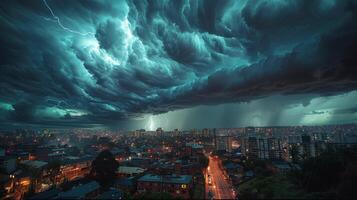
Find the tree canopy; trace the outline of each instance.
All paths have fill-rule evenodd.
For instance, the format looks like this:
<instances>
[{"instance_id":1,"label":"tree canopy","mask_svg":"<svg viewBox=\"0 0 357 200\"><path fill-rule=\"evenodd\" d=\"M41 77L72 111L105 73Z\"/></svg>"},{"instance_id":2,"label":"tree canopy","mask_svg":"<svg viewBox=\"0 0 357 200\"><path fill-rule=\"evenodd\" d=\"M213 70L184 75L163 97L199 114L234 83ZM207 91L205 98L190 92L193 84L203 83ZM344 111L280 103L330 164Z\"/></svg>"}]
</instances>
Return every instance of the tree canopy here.
<instances>
[{"instance_id":1,"label":"tree canopy","mask_svg":"<svg viewBox=\"0 0 357 200\"><path fill-rule=\"evenodd\" d=\"M90 175L103 186L107 186L111 185L114 181L116 176L116 172L119 166L119 164L115 159L112 153L108 150L105 150L100 153L92 163L92 166Z\"/></svg>"}]
</instances>

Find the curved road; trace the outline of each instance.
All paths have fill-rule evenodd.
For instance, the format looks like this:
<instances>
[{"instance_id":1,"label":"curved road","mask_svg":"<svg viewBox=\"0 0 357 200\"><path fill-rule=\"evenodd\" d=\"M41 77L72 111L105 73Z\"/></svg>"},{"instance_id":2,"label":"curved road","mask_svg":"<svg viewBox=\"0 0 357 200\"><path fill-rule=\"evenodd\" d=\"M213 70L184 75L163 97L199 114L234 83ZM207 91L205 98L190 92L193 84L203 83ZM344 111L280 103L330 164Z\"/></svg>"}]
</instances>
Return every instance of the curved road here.
<instances>
[{"instance_id":1,"label":"curved road","mask_svg":"<svg viewBox=\"0 0 357 200\"><path fill-rule=\"evenodd\" d=\"M215 158L211 156L209 156L209 165L205 173L206 183L206 199L208 199L212 198L212 197L209 193L213 194L213 198L214 199L235 199L235 191L231 188L233 188L229 181L225 179L223 174L224 174L223 170L219 167L220 163L221 162L219 158ZM211 184L209 184L209 181L211 181Z\"/></svg>"}]
</instances>

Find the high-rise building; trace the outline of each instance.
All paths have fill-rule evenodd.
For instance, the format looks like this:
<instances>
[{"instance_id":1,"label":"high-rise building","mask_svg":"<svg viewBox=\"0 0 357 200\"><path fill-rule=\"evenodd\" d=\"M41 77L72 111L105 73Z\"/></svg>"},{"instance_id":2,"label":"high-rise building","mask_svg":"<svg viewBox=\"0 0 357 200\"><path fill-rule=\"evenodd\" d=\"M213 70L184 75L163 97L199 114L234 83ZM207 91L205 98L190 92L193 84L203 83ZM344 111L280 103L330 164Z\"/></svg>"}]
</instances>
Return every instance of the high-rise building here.
<instances>
[{"instance_id":1,"label":"high-rise building","mask_svg":"<svg viewBox=\"0 0 357 200\"><path fill-rule=\"evenodd\" d=\"M344 133L339 131L340 132L335 133L334 137L335 143L345 143L345 137Z\"/></svg>"},{"instance_id":2,"label":"high-rise building","mask_svg":"<svg viewBox=\"0 0 357 200\"><path fill-rule=\"evenodd\" d=\"M283 150L282 143L282 142L280 138L252 137L246 137L240 139L241 144L241 148L242 154L248 157L248 159L271 159L275 160L282 159Z\"/></svg>"},{"instance_id":3,"label":"high-rise building","mask_svg":"<svg viewBox=\"0 0 357 200\"><path fill-rule=\"evenodd\" d=\"M215 131L215 144L216 150L221 151L223 150L227 152L231 152L232 150L232 136L231 136L227 133L223 131L219 131L218 134L215 128L214 133Z\"/></svg>"},{"instance_id":4,"label":"high-rise building","mask_svg":"<svg viewBox=\"0 0 357 200\"><path fill-rule=\"evenodd\" d=\"M164 132L162 128L157 128L156 132L156 136L162 137Z\"/></svg>"},{"instance_id":5,"label":"high-rise building","mask_svg":"<svg viewBox=\"0 0 357 200\"><path fill-rule=\"evenodd\" d=\"M311 145L312 147L311 140L311 136L307 135L303 135L301 136L302 146L302 157L305 159L310 158L312 155L312 150Z\"/></svg>"},{"instance_id":6,"label":"high-rise building","mask_svg":"<svg viewBox=\"0 0 357 200\"><path fill-rule=\"evenodd\" d=\"M208 136L209 134L209 129L205 128L202 130L203 137L204 136Z\"/></svg>"},{"instance_id":7,"label":"high-rise building","mask_svg":"<svg viewBox=\"0 0 357 200\"><path fill-rule=\"evenodd\" d=\"M179 129L174 129L173 131L173 135L176 136L178 136L180 133Z\"/></svg>"},{"instance_id":8,"label":"high-rise building","mask_svg":"<svg viewBox=\"0 0 357 200\"><path fill-rule=\"evenodd\" d=\"M249 147L248 156L249 159L256 159L259 157L258 148L259 150L258 145L257 138L255 137L249 137L248 142Z\"/></svg>"},{"instance_id":9,"label":"high-rise building","mask_svg":"<svg viewBox=\"0 0 357 200\"><path fill-rule=\"evenodd\" d=\"M257 152L258 150L258 158L261 159L269 159L268 150L268 145L267 140L263 138L259 138L258 141Z\"/></svg>"},{"instance_id":10,"label":"high-rise building","mask_svg":"<svg viewBox=\"0 0 357 200\"><path fill-rule=\"evenodd\" d=\"M301 136L299 135L289 135L288 138L288 143L291 144L297 143L301 143Z\"/></svg>"},{"instance_id":11,"label":"high-rise building","mask_svg":"<svg viewBox=\"0 0 357 200\"><path fill-rule=\"evenodd\" d=\"M140 137L144 136L145 132L145 129L138 129L140 130L136 130L134 133L134 137Z\"/></svg>"},{"instance_id":12,"label":"high-rise building","mask_svg":"<svg viewBox=\"0 0 357 200\"><path fill-rule=\"evenodd\" d=\"M320 156L322 152L323 152L327 149L326 144L325 142L321 141L315 141L314 144L315 148L313 149L315 149L315 153L314 155L315 157Z\"/></svg>"},{"instance_id":13,"label":"high-rise building","mask_svg":"<svg viewBox=\"0 0 357 200\"><path fill-rule=\"evenodd\" d=\"M287 152L286 152L287 154L286 159L287 161L291 161L295 162L301 159L302 152L302 148L300 144L301 143L292 143L288 145Z\"/></svg>"},{"instance_id":14,"label":"high-rise building","mask_svg":"<svg viewBox=\"0 0 357 200\"><path fill-rule=\"evenodd\" d=\"M241 153L246 156L246 153L248 149L248 139L246 137L242 136L240 138L239 136L239 140L238 138L240 145Z\"/></svg>"},{"instance_id":15,"label":"high-rise building","mask_svg":"<svg viewBox=\"0 0 357 200\"><path fill-rule=\"evenodd\" d=\"M253 127L246 127L244 130L244 132L246 136L247 137L251 137L255 135L255 128Z\"/></svg>"},{"instance_id":16,"label":"high-rise building","mask_svg":"<svg viewBox=\"0 0 357 200\"><path fill-rule=\"evenodd\" d=\"M267 139L268 147L268 153L269 159L276 160L282 159L282 142L280 138L269 138Z\"/></svg>"},{"instance_id":17,"label":"high-rise building","mask_svg":"<svg viewBox=\"0 0 357 200\"><path fill-rule=\"evenodd\" d=\"M228 152L231 152L232 150L232 137L230 136L216 136L216 140L215 144L216 146L216 150L224 150Z\"/></svg>"}]
</instances>

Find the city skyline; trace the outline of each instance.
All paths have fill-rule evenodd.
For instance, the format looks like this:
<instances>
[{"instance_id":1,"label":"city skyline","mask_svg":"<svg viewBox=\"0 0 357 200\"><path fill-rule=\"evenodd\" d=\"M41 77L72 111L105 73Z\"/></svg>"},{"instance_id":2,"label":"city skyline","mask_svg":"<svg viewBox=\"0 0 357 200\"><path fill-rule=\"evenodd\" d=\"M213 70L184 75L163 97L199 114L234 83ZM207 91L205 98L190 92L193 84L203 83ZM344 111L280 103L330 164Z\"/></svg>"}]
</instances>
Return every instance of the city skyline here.
<instances>
[{"instance_id":1,"label":"city skyline","mask_svg":"<svg viewBox=\"0 0 357 200\"><path fill-rule=\"evenodd\" d=\"M69 129L74 128L101 128L131 130L139 129L154 130L160 127L166 130L181 129L225 127L349 124L357 122L357 74L356 70L357 32L355 27L357 4L352 0L309 1L177 1L56 1L52 0L30 1L0 1L0 53L2 58L0 62L0 125L2 129L32 128L36 129L47 128Z\"/></svg>"},{"instance_id":2,"label":"city skyline","mask_svg":"<svg viewBox=\"0 0 357 200\"><path fill-rule=\"evenodd\" d=\"M137 130L119 134L114 131L76 129L66 132L45 129L41 131L19 129L13 132L0 132L0 181L5 184L0 184L0 196L5 199L79 199L83 198L110 199L141 199L145 198L164 199L171 199L175 197L183 199L272 199L297 199L310 199L311 196L335 198L355 196L354 184L355 180L357 140L357 125L338 125L334 126L320 126L270 127L262 128L252 127L225 129L210 129L183 131L178 130L168 131L161 129L154 131Z\"/></svg>"}]
</instances>

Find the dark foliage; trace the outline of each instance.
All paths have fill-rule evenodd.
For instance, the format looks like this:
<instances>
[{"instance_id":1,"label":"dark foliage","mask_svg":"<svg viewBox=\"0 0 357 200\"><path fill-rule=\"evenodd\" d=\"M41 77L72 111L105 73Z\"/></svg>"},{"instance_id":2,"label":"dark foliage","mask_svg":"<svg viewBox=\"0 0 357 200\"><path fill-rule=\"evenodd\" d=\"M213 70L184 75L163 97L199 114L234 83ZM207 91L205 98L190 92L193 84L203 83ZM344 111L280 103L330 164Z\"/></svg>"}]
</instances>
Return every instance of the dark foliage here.
<instances>
[{"instance_id":1,"label":"dark foliage","mask_svg":"<svg viewBox=\"0 0 357 200\"><path fill-rule=\"evenodd\" d=\"M209 161L207 157L202 154L203 155L199 155L199 163L201 167L202 168L207 168L209 163Z\"/></svg>"},{"instance_id":2,"label":"dark foliage","mask_svg":"<svg viewBox=\"0 0 357 200\"><path fill-rule=\"evenodd\" d=\"M119 166L119 164L115 159L112 153L108 150L105 150L100 153L92 163L92 167L90 175L103 186L110 186L114 181L116 177L116 173L117 169Z\"/></svg>"},{"instance_id":3,"label":"dark foliage","mask_svg":"<svg viewBox=\"0 0 357 200\"><path fill-rule=\"evenodd\" d=\"M353 162L348 165L347 168L343 174L341 183L340 184L338 187L337 194L338 199L357 199L357 193L356 189L357 181L357 162Z\"/></svg>"},{"instance_id":4,"label":"dark foliage","mask_svg":"<svg viewBox=\"0 0 357 200\"><path fill-rule=\"evenodd\" d=\"M287 199L291 198L306 199L357 199L357 192L355 188L357 184L357 153L356 149L330 149L318 157L306 160L301 163L301 171L297 170L287 174L266 175L263 173L257 173L260 169L265 169L262 161L256 162L249 161L245 162L246 167L250 169L254 169L257 174L257 177L239 186L239 199L273 199L280 198Z\"/></svg>"}]
</instances>

